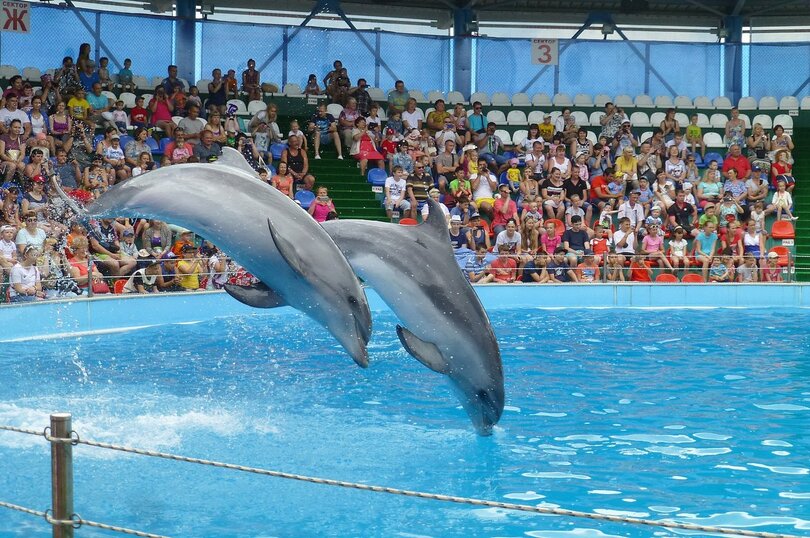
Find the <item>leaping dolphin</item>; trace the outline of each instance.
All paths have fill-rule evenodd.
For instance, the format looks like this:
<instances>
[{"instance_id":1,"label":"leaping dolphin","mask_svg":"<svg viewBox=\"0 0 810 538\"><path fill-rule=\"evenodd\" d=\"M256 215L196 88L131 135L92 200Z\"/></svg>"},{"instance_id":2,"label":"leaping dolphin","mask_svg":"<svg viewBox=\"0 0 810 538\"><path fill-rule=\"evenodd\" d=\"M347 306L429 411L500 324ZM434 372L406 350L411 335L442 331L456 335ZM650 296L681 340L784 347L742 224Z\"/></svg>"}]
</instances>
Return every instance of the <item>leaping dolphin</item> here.
<instances>
[{"instance_id":1,"label":"leaping dolphin","mask_svg":"<svg viewBox=\"0 0 810 538\"><path fill-rule=\"evenodd\" d=\"M429 219L418 226L404 226L388 223L354 220L334 220L321 224L348 259L355 272L380 295L405 326L397 326L398 336L407 351L431 370L447 375L455 388L459 399L479 434L488 436L501 416L504 406L504 381L499 347L487 315L477 295L459 268L452 251L445 219L437 203L429 198Z\"/></svg>"},{"instance_id":2,"label":"leaping dolphin","mask_svg":"<svg viewBox=\"0 0 810 538\"><path fill-rule=\"evenodd\" d=\"M487 315L477 295L459 269L453 253L443 215L437 203L429 199L429 219L418 227L412 227L362 220L342 220L326 221L322 225L345 255L355 272L378 293L407 328L398 325L397 333L405 349L427 367L449 377L465 410L479 434L489 435L502 414L504 403L503 373L499 347ZM246 171L253 171L239 152L225 152L218 162ZM255 306L260 306L263 291L259 287L253 290ZM249 173L248 178L266 189L272 189Z\"/></svg>"},{"instance_id":3,"label":"leaping dolphin","mask_svg":"<svg viewBox=\"0 0 810 538\"><path fill-rule=\"evenodd\" d=\"M176 165L155 170L114 186L88 207L87 214L98 217L133 216L165 220L197 232L219 246L267 286L258 293L253 290L230 289L238 299L254 306L271 307L287 305L305 313L328 329L343 346L358 365L366 367L368 363L367 345L371 332L371 318L366 296L346 259L322 227L290 199L247 173L226 165L196 163Z\"/></svg>"}]
</instances>

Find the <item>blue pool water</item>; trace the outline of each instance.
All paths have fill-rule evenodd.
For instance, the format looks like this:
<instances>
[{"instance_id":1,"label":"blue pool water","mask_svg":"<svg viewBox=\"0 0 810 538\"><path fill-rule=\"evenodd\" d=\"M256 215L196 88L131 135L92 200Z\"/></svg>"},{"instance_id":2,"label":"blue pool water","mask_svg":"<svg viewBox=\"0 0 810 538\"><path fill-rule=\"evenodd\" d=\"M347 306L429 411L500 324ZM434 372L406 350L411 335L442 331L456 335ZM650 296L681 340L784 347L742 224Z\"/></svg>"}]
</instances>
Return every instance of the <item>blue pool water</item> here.
<instances>
[{"instance_id":1,"label":"blue pool water","mask_svg":"<svg viewBox=\"0 0 810 538\"><path fill-rule=\"evenodd\" d=\"M507 407L493 437L477 438L444 379L407 356L396 338L394 316L376 313L369 370L358 369L330 336L302 316L291 311L66 340L4 344L0 350L0 423L40 429L51 412L70 410L81 437L302 474L494 500L805 535L810 534L810 362L808 358L810 315L806 310L528 310L491 312L504 355ZM287 481L79 446L75 448L76 511L86 518L174 536L239 537L355 536L450 537L625 537L676 536L672 531L454 505ZM0 432L0 499L42 510L50 505L48 449L41 438ZM51 531L37 518L0 509L0 537L46 537ZM83 528L80 536L110 536Z\"/></svg>"}]
</instances>

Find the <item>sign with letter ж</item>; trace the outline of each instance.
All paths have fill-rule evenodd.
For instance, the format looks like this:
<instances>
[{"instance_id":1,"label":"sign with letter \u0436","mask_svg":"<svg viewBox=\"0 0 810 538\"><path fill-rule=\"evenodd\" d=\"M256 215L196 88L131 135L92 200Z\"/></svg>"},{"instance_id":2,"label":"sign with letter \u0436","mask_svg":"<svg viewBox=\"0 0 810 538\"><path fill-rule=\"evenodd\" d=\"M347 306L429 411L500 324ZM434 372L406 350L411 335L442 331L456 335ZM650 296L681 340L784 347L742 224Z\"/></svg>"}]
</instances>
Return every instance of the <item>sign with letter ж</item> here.
<instances>
[{"instance_id":1,"label":"sign with letter \u0436","mask_svg":"<svg viewBox=\"0 0 810 538\"><path fill-rule=\"evenodd\" d=\"M531 48L532 64L539 65L558 65L558 51L559 51L557 39L532 39Z\"/></svg>"},{"instance_id":2,"label":"sign with letter \u0436","mask_svg":"<svg viewBox=\"0 0 810 538\"><path fill-rule=\"evenodd\" d=\"M27 2L20 2L3 0L0 3L0 31L26 33L30 33L30 4Z\"/></svg>"}]
</instances>

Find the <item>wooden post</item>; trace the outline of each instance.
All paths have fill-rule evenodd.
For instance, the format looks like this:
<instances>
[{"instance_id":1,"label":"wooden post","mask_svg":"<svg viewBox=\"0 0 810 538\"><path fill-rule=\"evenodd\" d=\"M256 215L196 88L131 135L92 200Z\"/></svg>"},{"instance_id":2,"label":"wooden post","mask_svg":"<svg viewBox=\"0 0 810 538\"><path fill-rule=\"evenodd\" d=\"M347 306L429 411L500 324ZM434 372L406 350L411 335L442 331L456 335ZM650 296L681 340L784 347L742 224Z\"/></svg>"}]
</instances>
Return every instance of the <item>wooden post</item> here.
<instances>
[{"instance_id":1,"label":"wooden post","mask_svg":"<svg viewBox=\"0 0 810 538\"><path fill-rule=\"evenodd\" d=\"M70 520L73 514L73 477L72 444L59 442L51 443L52 501L52 518L60 520ZM70 439L72 430L72 416L68 413L57 413L50 416L50 436L55 438ZM74 528L69 525L53 525L52 530L52 538L74 538Z\"/></svg>"}]
</instances>

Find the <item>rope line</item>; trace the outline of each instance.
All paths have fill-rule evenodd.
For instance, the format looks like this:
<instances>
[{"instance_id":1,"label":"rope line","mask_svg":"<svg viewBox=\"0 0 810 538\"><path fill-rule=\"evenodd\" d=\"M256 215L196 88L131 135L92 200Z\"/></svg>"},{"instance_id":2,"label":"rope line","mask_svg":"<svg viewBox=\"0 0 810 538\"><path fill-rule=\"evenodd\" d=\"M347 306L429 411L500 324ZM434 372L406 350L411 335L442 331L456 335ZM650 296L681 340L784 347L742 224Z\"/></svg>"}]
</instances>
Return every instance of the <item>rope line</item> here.
<instances>
[{"instance_id":1,"label":"rope line","mask_svg":"<svg viewBox=\"0 0 810 538\"><path fill-rule=\"evenodd\" d=\"M0 501L0 508L4 508L36 516L41 517L51 525L70 526L77 528L84 526L93 527L124 534L146 538L170 538L166 536L143 532L123 527L106 524L90 520L86 520L75 514L68 520L61 520L53 518L50 514L50 510L44 511L35 510L11 503ZM13 431L6 428L2 428L8 431Z\"/></svg>"},{"instance_id":2,"label":"rope line","mask_svg":"<svg viewBox=\"0 0 810 538\"><path fill-rule=\"evenodd\" d=\"M184 456L180 455L82 439L78 436L64 439L50 437L47 432L43 432L7 426L0 426L0 430L43 436L51 442L81 444L93 447L152 457L202 465L303 482L410 497L476 506L480 506L532 513L570 517L654 527L758 538L803 538L796 535L746 530L679 522L671 520L654 520L641 518L602 514L560 508L535 506L431 493L315 477ZM77 518L76 522L86 525L149 538L167 538L159 536L83 520ZM0 507L5 507L44 517L50 522L46 513L0 502Z\"/></svg>"},{"instance_id":3,"label":"rope line","mask_svg":"<svg viewBox=\"0 0 810 538\"><path fill-rule=\"evenodd\" d=\"M78 444L130 453L251 473L260 475L352 489L385 493L396 495L478 506L492 507L525 512L562 516L666 528L759 538L802 538L796 535L762 532L677 522L669 520L658 520L600 514L559 508L545 507L500 502L471 498L430 493L314 477L239 465L148 450L134 448L120 445L80 439Z\"/></svg>"}]
</instances>

